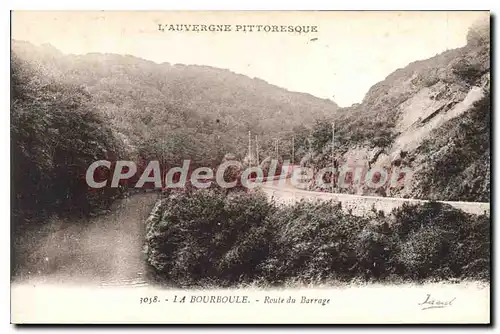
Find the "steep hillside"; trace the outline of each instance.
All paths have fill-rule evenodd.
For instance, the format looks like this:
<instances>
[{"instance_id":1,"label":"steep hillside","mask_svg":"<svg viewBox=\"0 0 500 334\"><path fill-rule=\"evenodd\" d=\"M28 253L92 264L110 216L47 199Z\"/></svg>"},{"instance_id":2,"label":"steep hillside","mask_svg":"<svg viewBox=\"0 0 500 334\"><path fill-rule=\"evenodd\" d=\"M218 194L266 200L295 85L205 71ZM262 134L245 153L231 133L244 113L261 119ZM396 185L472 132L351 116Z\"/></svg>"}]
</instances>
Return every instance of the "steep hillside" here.
<instances>
[{"instance_id":1,"label":"steep hillside","mask_svg":"<svg viewBox=\"0 0 500 334\"><path fill-rule=\"evenodd\" d=\"M89 165L95 161L103 159L113 160L119 157L127 159L126 149L107 119L96 109L91 96L79 86L64 84L45 75L42 69L29 67L14 54L11 63L11 102L10 119L11 141L12 218L14 230L24 229L25 224L36 223L54 214L66 216L87 215L97 210L106 209L118 193L116 188L89 189L85 181L85 173Z\"/></svg>"},{"instance_id":2,"label":"steep hillside","mask_svg":"<svg viewBox=\"0 0 500 334\"><path fill-rule=\"evenodd\" d=\"M484 96L467 111L433 131L430 135L413 154L409 159L415 159L413 165L420 165L420 169L415 169L415 180L414 193L416 197L428 197L433 199L444 198L451 200L474 201L489 202L490 190L490 134L491 126L490 103L490 95L487 91Z\"/></svg>"},{"instance_id":3,"label":"steep hillside","mask_svg":"<svg viewBox=\"0 0 500 334\"><path fill-rule=\"evenodd\" d=\"M446 51L429 59L414 62L396 71L370 89L361 103L341 109L333 102L306 94L291 92L262 81L213 67L159 64L130 56L109 54L65 55L49 45L37 46L24 42L12 41L12 50L19 69L30 68L35 75L29 80L41 99L48 96L40 82L54 82L64 91L70 86L86 96L84 107L95 111L124 148L123 155L139 160L161 159L165 167L180 166L183 159L190 159L196 165L215 166L230 152L239 160L247 153L248 131L259 136L261 159L274 154L274 139L280 139L279 154L288 159L295 142L295 159L318 170L332 164L331 122L335 121L334 161L336 166L363 166L365 171L376 166L391 173L403 167L413 172L404 180L411 182L374 189L362 184L341 188L337 186L334 191L361 194L448 200L485 201L489 200L490 110L490 60L489 21L472 26L467 36L467 46ZM321 190L313 183L308 183L308 189Z\"/></svg>"},{"instance_id":4,"label":"steep hillside","mask_svg":"<svg viewBox=\"0 0 500 334\"><path fill-rule=\"evenodd\" d=\"M430 59L414 62L390 75L383 81L373 86L366 95L362 103L342 110L330 118L318 122L310 132L311 143L302 163L317 169L330 165L332 148L330 121L335 121L335 160L338 165L362 166L366 169L380 167L390 172L403 167L409 168L413 174L408 183L374 190L362 185L336 189L336 191L363 194L374 194L386 196L427 198L439 200L489 201L489 152L490 106L489 101L490 61L489 22L484 22L469 30L467 45L461 48L449 50ZM319 190L314 184L311 189Z\"/></svg>"},{"instance_id":5,"label":"steep hillside","mask_svg":"<svg viewBox=\"0 0 500 334\"><path fill-rule=\"evenodd\" d=\"M107 54L65 55L49 45L38 47L26 42L13 41L12 49L17 56L32 66L43 67L47 75L54 77L61 81L82 86L91 94L97 108L108 117L130 145L132 150L137 150L143 158L154 158L161 154L171 165L178 165L184 158L190 158L198 163L209 164L220 160L225 153L231 152L240 157L246 153L248 131L260 136L261 151L263 156L272 151L273 139L289 134L297 125L311 125L316 118L331 114L339 108L333 101L320 99L307 94L290 92L259 79L254 79L225 70L204 66L171 65L167 63L159 64L130 56Z\"/></svg>"}]
</instances>

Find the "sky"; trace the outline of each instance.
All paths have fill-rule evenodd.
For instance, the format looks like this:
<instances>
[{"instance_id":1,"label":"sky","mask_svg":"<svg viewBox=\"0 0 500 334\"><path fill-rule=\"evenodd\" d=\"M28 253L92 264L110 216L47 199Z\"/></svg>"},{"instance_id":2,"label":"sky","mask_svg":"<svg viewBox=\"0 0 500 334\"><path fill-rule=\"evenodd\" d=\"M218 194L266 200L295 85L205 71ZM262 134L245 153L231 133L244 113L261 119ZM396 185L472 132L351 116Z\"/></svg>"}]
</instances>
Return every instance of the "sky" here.
<instances>
[{"instance_id":1,"label":"sky","mask_svg":"<svg viewBox=\"0 0 500 334\"><path fill-rule=\"evenodd\" d=\"M13 11L12 16L12 38L31 42L37 45L48 43L67 54L104 53L128 54L160 63L206 65L226 69L252 77L258 77L272 84L294 91L309 93L318 97L331 99L343 107L360 102L371 86L382 80L394 71L414 61L429 58L448 49L460 47L466 44L467 29L475 20L489 16L489 12L461 12L457 11L425 12L362 12L293 11L281 12L140 12L86 11L79 12L49 11ZM296 32L250 32L236 31L237 25L316 26L317 32L300 33ZM231 25L231 31L159 31L158 24L164 25L175 24L195 25L226 24Z\"/></svg>"}]
</instances>

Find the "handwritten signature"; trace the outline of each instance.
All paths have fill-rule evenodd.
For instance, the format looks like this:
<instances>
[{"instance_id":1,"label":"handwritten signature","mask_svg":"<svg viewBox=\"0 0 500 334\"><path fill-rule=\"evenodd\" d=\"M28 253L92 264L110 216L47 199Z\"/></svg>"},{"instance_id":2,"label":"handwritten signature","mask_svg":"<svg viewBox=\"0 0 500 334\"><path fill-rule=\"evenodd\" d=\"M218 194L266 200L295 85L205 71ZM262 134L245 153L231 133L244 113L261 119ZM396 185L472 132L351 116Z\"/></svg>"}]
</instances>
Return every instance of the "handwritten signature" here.
<instances>
[{"instance_id":1,"label":"handwritten signature","mask_svg":"<svg viewBox=\"0 0 500 334\"><path fill-rule=\"evenodd\" d=\"M432 309L436 308L440 308L451 307L453 302L456 300L456 296L452 299L448 300L441 300L434 298L429 294L426 294L426 299L422 302L418 304L418 305L422 306L422 310Z\"/></svg>"}]
</instances>

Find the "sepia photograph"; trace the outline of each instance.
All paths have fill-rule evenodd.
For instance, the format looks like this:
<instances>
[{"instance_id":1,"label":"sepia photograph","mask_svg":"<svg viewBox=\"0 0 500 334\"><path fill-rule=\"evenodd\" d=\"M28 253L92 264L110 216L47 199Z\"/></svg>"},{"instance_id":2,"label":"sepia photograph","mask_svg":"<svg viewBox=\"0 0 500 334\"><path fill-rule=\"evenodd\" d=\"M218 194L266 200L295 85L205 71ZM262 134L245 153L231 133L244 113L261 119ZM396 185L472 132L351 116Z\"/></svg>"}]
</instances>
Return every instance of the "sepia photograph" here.
<instances>
[{"instance_id":1,"label":"sepia photograph","mask_svg":"<svg viewBox=\"0 0 500 334\"><path fill-rule=\"evenodd\" d=\"M424 324L490 324L491 226L490 205L491 183L490 11L12 11L10 48L11 284L11 322L15 324Z\"/></svg>"}]
</instances>

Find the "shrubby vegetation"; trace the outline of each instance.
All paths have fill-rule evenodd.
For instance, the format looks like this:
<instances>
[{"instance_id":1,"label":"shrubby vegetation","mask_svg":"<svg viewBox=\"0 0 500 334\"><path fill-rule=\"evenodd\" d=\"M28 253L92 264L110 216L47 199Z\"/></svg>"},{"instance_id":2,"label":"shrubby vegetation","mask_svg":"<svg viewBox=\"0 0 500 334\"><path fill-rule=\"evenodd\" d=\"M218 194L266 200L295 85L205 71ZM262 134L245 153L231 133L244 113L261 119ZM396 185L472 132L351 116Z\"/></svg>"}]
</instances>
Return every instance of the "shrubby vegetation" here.
<instances>
[{"instance_id":1,"label":"shrubby vegetation","mask_svg":"<svg viewBox=\"0 0 500 334\"><path fill-rule=\"evenodd\" d=\"M372 86L361 103L348 108L344 108L327 119L317 122L311 133L325 133L324 139L318 143L320 147L313 147L316 152L320 152L331 137L331 130L325 131L330 125L332 120L336 122L336 147L342 152L357 145L386 148L391 145L395 136L399 134L395 126L398 119L400 105L419 92L422 88L431 86L441 81L456 90L464 92L472 85L480 85L479 81L483 75L489 72L490 64L489 25L477 23L478 27L472 27L469 33L469 43L466 47L446 51L429 59L416 61L392 73L384 80Z\"/></svg>"},{"instance_id":2,"label":"shrubby vegetation","mask_svg":"<svg viewBox=\"0 0 500 334\"><path fill-rule=\"evenodd\" d=\"M134 160L138 166L138 175L150 160L159 160L164 169L181 166L184 159L191 159L191 169L201 166L216 167L228 153L234 154L234 159L242 161L247 153L248 131L259 136L260 162L274 155L274 138L289 138L283 142L288 144L293 128L312 123L316 117L330 113L338 108L332 101L319 99L307 94L289 92L258 79L253 79L224 70L209 67L160 64L129 56L94 54L80 56L63 54L48 44L38 47L26 42L12 41L12 97L11 120L13 187L13 210L15 225L43 220L49 214L85 215L105 208L119 195L117 191L108 187L90 192L85 182L85 169L96 160ZM282 148L280 155L290 155L291 147Z\"/></svg>"},{"instance_id":3,"label":"shrubby vegetation","mask_svg":"<svg viewBox=\"0 0 500 334\"><path fill-rule=\"evenodd\" d=\"M452 278L489 280L490 223L488 216L474 216L446 205L435 203L414 206L406 205L393 211L388 217L378 214L363 218L344 213L339 205L324 202L320 203L301 202L293 206L281 206L270 204L261 193L236 193L228 197L213 191L198 191L191 195L181 194L164 200L157 219L148 219L145 253L155 279L160 282L181 286L231 286L239 284L280 285L292 282L314 283L351 280L378 281L451 279Z\"/></svg>"},{"instance_id":4,"label":"shrubby vegetation","mask_svg":"<svg viewBox=\"0 0 500 334\"><path fill-rule=\"evenodd\" d=\"M93 54L80 56L63 54L49 46L36 47L27 43L13 41L11 88L12 213L15 230L43 220L50 215L84 216L108 207L120 195L118 189L89 190L84 179L87 167L96 160L132 159L143 165L152 160L160 160L165 168L180 166L184 159L191 159L192 167L213 166L229 158L244 161L247 148L247 132L259 135L261 162L266 169L274 152L274 139L280 139L278 160L290 159L294 138L295 164L305 157L318 169L331 164L331 121L336 123L335 149L339 156L355 147L389 149L401 130L396 127L401 105L423 89L441 83L448 89L432 98L451 99L450 94L465 95L473 84L489 89L489 26L478 24L469 31L467 47L445 52L425 61L418 61L396 71L370 89L362 103L340 110L334 102L303 94L290 92L262 81L212 67L158 64L129 56ZM374 280L460 278L489 279L489 217L469 215L447 206L432 204L396 209L389 218L378 215L362 218L343 213L340 207L326 203L300 203L292 207L282 207L271 204L262 195L234 192L200 191L192 195L182 194L166 199L161 219L148 221L146 254L157 279L183 285L217 284L222 286L252 282L279 284L298 279L306 282L328 280L348 281L354 279ZM488 93L474 108L434 131L417 152L408 153L409 159L418 154L430 157L418 174L420 187L413 195L424 198L475 201L488 201L490 194L490 106ZM233 179L241 171L233 170L226 175Z\"/></svg>"},{"instance_id":5,"label":"shrubby vegetation","mask_svg":"<svg viewBox=\"0 0 500 334\"><path fill-rule=\"evenodd\" d=\"M11 112L12 188L12 212L16 229L26 223L43 220L49 214L72 215L85 215L108 205L118 194L116 189L104 188L100 190L90 190L85 181L85 173L89 165L96 160L105 159L111 160L123 155L124 147L104 117L98 112L88 92L78 86L63 84L47 76L43 69L33 67L20 59L14 54L12 60L11 95L12 99Z\"/></svg>"},{"instance_id":6,"label":"shrubby vegetation","mask_svg":"<svg viewBox=\"0 0 500 334\"><path fill-rule=\"evenodd\" d=\"M472 25L469 29L467 36L467 43L470 45L482 45L486 44L490 42L490 26L491 22L489 17L488 19L479 20Z\"/></svg>"},{"instance_id":7,"label":"shrubby vegetation","mask_svg":"<svg viewBox=\"0 0 500 334\"><path fill-rule=\"evenodd\" d=\"M48 44L38 47L26 42L12 41L12 92L11 129L13 160L13 212L17 223L43 220L49 214L85 215L107 207L119 193L107 187L97 191L89 191L85 182L85 170L92 162L102 159L113 160L123 159L136 161L139 175L150 160L159 160L164 169L181 166L184 159L191 159L191 168L202 166L215 167L231 152L237 160L242 161L247 153L248 130L259 137L260 162L274 155L274 138L289 136L294 127L310 123L319 115L324 115L338 108L335 103L305 94L290 92L257 79L253 79L224 70L209 67L160 64L129 56L94 54L80 56L63 54Z\"/></svg>"},{"instance_id":8,"label":"shrubby vegetation","mask_svg":"<svg viewBox=\"0 0 500 334\"><path fill-rule=\"evenodd\" d=\"M458 117L450 121L442 127L435 130L419 149L417 153L428 155L428 163L415 175L421 191L416 195L421 198L471 201L490 202L490 157L491 153L490 147L491 114L490 95L488 92L481 100L477 101L471 109Z\"/></svg>"},{"instance_id":9,"label":"shrubby vegetation","mask_svg":"<svg viewBox=\"0 0 500 334\"><path fill-rule=\"evenodd\" d=\"M279 159L290 159L293 150L296 163L307 160L307 164L318 170L331 164L331 122L335 121L335 151L340 161L343 154L357 148L387 153L393 149L394 139L403 132L397 125L402 105L425 88L440 87L433 100L449 100L452 106L464 97L472 85L484 86L484 81L489 70L489 22L481 22L474 25L468 33L468 44L461 48L446 51L429 59L414 62L394 72L371 88L361 103L347 108L339 108L334 102L316 98L307 94L293 93L259 80L212 67L159 64L133 57L107 54L65 55L49 46L36 47L28 43L13 41L12 46L19 68L26 66L37 68L39 73L34 72L30 82L55 82L64 93L60 95L91 107L95 116L104 120L113 134L100 133L105 142L95 141L104 147L115 140L141 166L152 160L160 160L165 168L180 166L184 159L190 159L192 168L203 166L215 167L227 153L232 153L238 161L244 161L247 152L248 132L259 136L260 162L275 155L274 139L279 139ZM489 150L470 154L471 145L465 145L464 156L481 156L477 163L463 164L444 173L437 166L446 166L446 161L439 161L438 145L427 145L426 154L435 157L429 163L416 159L425 165L421 177L429 173L434 181L440 172L441 182L450 184L447 199L468 200L483 200L489 195L483 162L489 154ZM435 188L428 179L422 186L406 196L434 199ZM457 180L463 179L464 170L471 175L473 190L461 189L469 186L464 183L456 187ZM441 143L450 136L448 132L437 129L430 140ZM44 99L61 98L39 90L38 94ZM468 131L468 138L478 135L478 131ZM426 151L408 152L409 158ZM485 136L477 136L472 141L483 140ZM463 139L451 138L458 143ZM105 149L109 153L118 149Z\"/></svg>"},{"instance_id":10,"label":"shrubby vegetation","mask_svg":"<svg viewBox=\"0 0 500 334\"><path fill-rule=\"evenodd\" d=\"M47 69L47 73L61 81L85 87L91 95L99 111L108 117L110 122L142 160L163 159L168 167L180 166L183 159L190 159L193 164L212 167L220 162L226 153L233 153L240 162L247 153L249 130L252 134L252 141L258 134L260 147L260 161L274 153L274 139L280 138L280 155L289 155L291 150L281 145L289 145L289 137L295 127L312 124L316 118L334 113L339 108L334 102L302 93L291 92L258 79L254 79L225 70L206 66L173 65L166 63L159 64L135 57L109 54L65 55L49 46L37 47L25 42L13 41L12 46L15 53L24 60Z\"/></svg>"},{"instance_id":11,"label":"shrubby vegetation","mask_svg":"<svg viewBox=\"0 0 500 334\"><path fill-rule=\"evenodd\" d=\"M166 199L162 205L162 212L158 219L148 220L146 232L148 261L155 269L159 275L187 285L194 284L205 279L217 278L223 281L231 282L243 279L251 280L259 270L258 266L268 257L272 233L271 226L267 218L275 209L267 200L265 196L252 196L251 200L244 191L228 196L221 192L199 191L192 196L182 194Z\"/></svg>"},{"instance_id":12,"label":"shrubby vegetation","mask_svg":"<svg viewBox=\"0 0 500 334\"><path fill-rule=\"evenodd\" d=\"M362 150L390 155L402 149L395 139L399 136L404 138L408 129L398 124L402 110L411 106L410 100L423 91L423 100L417 99L416 106L425 105L427 97L438 102L439 107L445 102L445 107L435 110L433 115L446 112L465 98L472 86L482 87L486 96L471 109L464 114L441 125L434 129L420 148L405 153L407 158L399 159L398 163L418 171L416 187L401 193L393 192L391 196L404 196L442 200L477 201L488 201L490 192L489 150L490 140L489 133L490 125L489 86L490 54L489 21L479 21L471 27L467 36L467 46L446 51L429 59L416 61L392 73L384 80L371 87L362 102L318 120L307 132L308 140L299 142L301 146L295 149L307 158L307 165L317 170L332 165L332 140L331 123L335 121L335 155L339 161L354 150ZM424 126L425 120L416 120L411 126L410 132Z\"/></svg>"}]
</instances>

